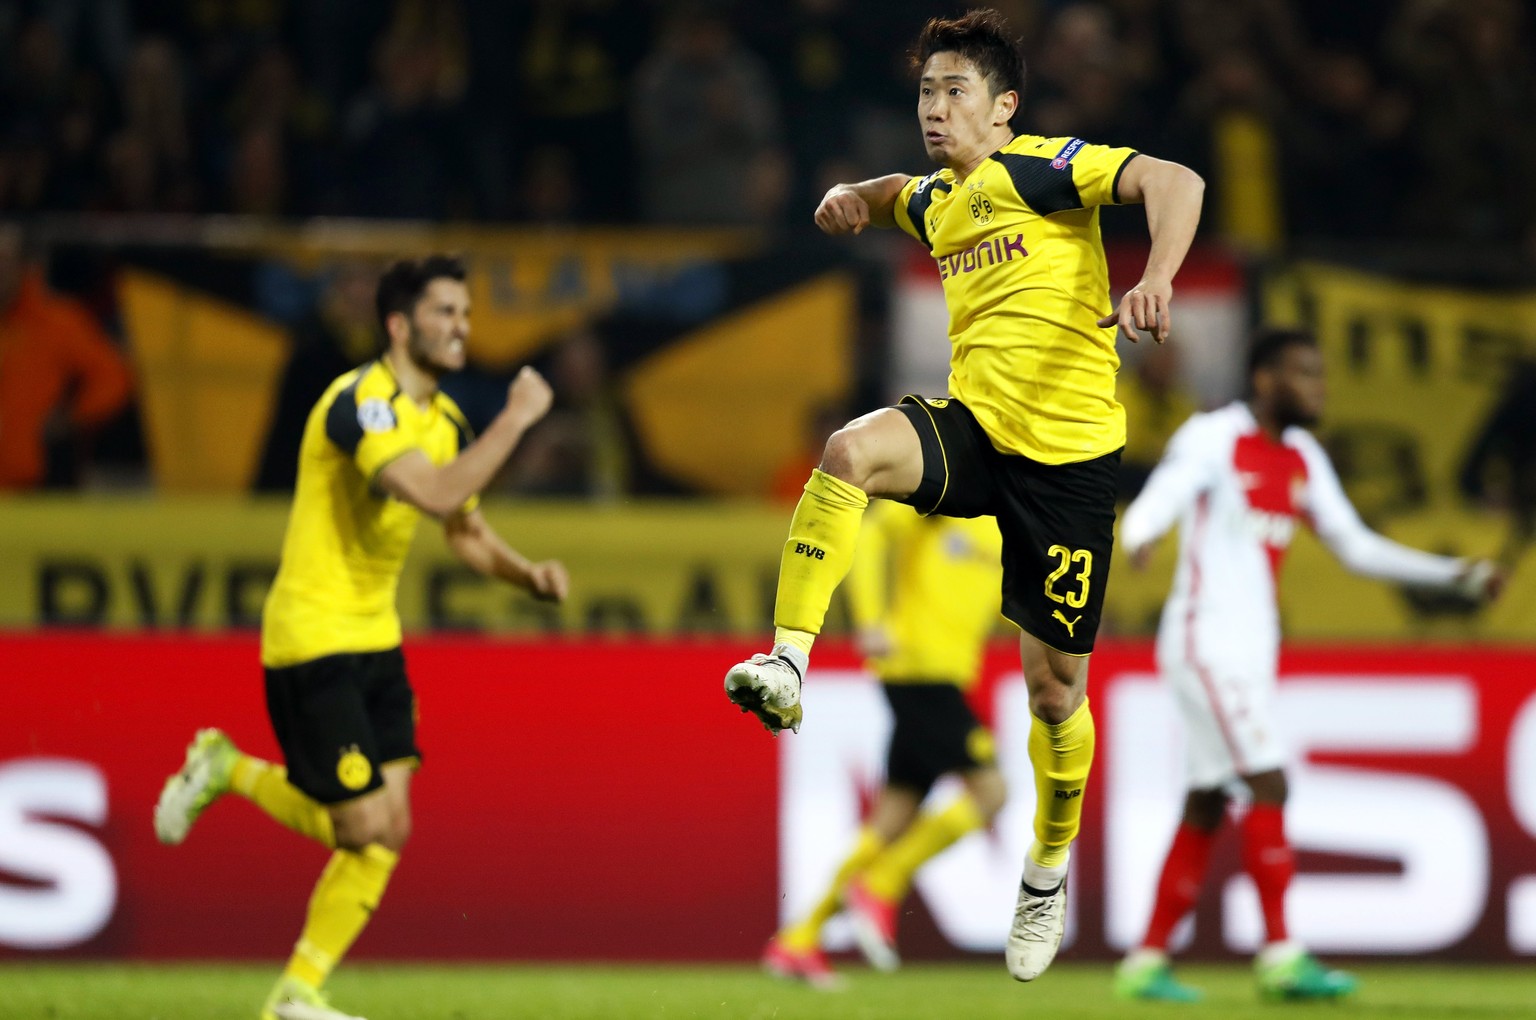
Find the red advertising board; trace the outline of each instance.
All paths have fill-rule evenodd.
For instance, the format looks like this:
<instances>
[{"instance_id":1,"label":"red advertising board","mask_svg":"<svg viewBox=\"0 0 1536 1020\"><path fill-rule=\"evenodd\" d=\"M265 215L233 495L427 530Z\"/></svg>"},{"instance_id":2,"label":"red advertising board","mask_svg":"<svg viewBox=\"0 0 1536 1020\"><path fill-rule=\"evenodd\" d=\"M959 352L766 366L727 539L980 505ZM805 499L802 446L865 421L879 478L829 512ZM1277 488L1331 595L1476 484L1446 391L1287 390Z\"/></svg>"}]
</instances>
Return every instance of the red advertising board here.
<instances>
[{"instance_id":1,"label":"red advertising board","mask_svg":"<svg viewBox=\"0 0 1536 1020\"><path fill-rule=\"evenodd\" d=\"M885 722L876 694L845 647L818 648L803 733L772 739L722 697L723 668L750 649L728 642L504 642L432 638L408 643L425 763L414 787L415 835L358 956L460 959L751 959L780 918L813 891L856 822L857 786L870 783ZM145 958L284 956L327 852L274 825L237 797L214 806L181 847L159 846L149 821L156 794L196 728L218 724L251 752L271 757L255 638L62 634L0 636L0 953ZM1318 649L1288 655L1283 688L1299 731L1294 820L1302 871L1293 897L1301 933L1333 951L1496 958L1536 953L1536 651ZM1177 730L1144 646L1108 645L1095 654L1092 685L1100 748L1076 855L1071 954L1108 957L1135 937L1178 805ZM994 719L1016 801L994 831L920 881L903 948L916 957L989 950L1029 825L1016 655L1003 646L991 653L977 706ZM1253 925L1233 852L1218 855L1211 895L1202 903L1195 949L1215 953L1243 950ZM1433 924L1410 917L1424 888L1437 893ZM993 863L960 868L965 853Z\"/></svg>"}]
</instances>

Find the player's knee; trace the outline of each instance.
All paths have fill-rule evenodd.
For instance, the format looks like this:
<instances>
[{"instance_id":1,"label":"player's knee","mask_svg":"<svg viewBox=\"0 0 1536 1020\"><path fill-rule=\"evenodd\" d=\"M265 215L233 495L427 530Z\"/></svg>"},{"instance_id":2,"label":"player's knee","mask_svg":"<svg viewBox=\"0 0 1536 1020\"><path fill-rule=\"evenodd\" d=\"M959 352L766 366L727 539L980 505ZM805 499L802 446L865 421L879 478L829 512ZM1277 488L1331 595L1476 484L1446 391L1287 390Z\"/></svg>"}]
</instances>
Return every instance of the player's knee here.
<instances>
[{"instance_id":1,"label":"player's knee","mask_svg":"<svg viewBox=\"0 0 1536 1020\"><path fill-rule=\"evenodd\" d=\"M1084 700L1083 690L1076 677L1062 676L1047 666L1043 671L1044 675L1028 682L1031 713L1046 724L1055 725L1066 721L1078 708Z\"/></svg>"},{"instance_id":2,"label":"player's knee","mask_svg":"<svg viewBox=\"0 0 1536 1020\"><path fill-rule=\"evenodd\" d=\"M338 824L335 828L336 845L338 849L360 852L368 846L376 843L384 844L388 830L386 826L364 822L354 822L345 824Z\"/></svg>"},{"instance_id":3,"label":"player's knee","mask_svg":"<svg viewBox=\"0 0 1536 1020\"><path fill-rule=\"evenodd\" d=\"M333 813L333 823L336 846L341 849L359 852L371 844L387 844L392 828L391 819L385 812L377 810L344 810Z\"/></svg>"},{"instance_id":4,"label":"player's knee","mask_svg":"<svg viewBox=\"0 0 1536 1020\"><path fill-rule=\"evenodd\" d=\"M820 467L823 472L862 489L867 487L872 467L866 449L866 445L858 429L845 427L833 433L826 442Z\"/></svg>"},{"instance_id":5,"label":"player's knee","mask_svg":"<svg viewBox=\"0 0 1536 1020\"><path fill-rule=\"evenodd\" d=\"M386 838L379 840L386 848L398 853L402 850L412 834L413 822L409 813L404 813L392 820Z\"/></svg>"},{"instance_id":6,"label":"player's knee","mask_svg":"<svg viewBox=\"0 0 1536 1020\"><path fill-rule=\"evenodd\" d=\"M1288 797L1288 784L1283 770L1275 769L1266 772L1245 776L1244 780L1255 803L1283 805Z\"/></svg>"},{"instance_id":7,"label":"player's knee","mask_svg":"<svg viewBox=\"0 0 1536 1020\"><path fill-rule=\"evenodd\" d=\"M1224 790L1216 789L1192 790L1187 794L1183 819L1184 823L1205 832L1213 832L1219 827L1225 816L1228 800Z\"/></svg>"}]
</instances>

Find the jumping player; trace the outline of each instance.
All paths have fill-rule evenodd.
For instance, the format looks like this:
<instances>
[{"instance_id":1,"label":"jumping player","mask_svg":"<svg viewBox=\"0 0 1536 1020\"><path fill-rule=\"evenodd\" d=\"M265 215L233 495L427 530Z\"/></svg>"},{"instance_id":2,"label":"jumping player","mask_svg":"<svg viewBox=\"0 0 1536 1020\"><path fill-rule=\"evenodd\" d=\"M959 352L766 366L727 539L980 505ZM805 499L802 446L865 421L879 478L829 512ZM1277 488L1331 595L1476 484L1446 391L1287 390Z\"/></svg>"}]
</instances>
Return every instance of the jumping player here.
<instances>
[{"instance_id":1,"label":"jumping player","mask_svg":"<svg viewBox=\"0 0 1536 1020\"><path fill-rule=\"evenodd\" d=\"M1078 830L1095 735L1085 690L1112 548L1118 456L1125 439L1124 411L1115 399L1115 324L1134 341L1140 328L1162 341L1169 335L1172 283L1197 227L1204 184L1191 170L1125 149L1013 132L1025 81L1023 60L1001 14L979 9L954 20L929 20L913 53L919 72L918 116L927 153L942 168L923 178L897 174L831 188L814 215L827 234L860 234L867 226L898 227L929 248L945 291L952 351L948 397L915 397L859 418L832 435L794 513L781 559L772 650L731 667L724 682L728 696L773 732L801 725L800 687L832 594L850 566L862 517L871 497L905 502L927 516L996 516L1002 537L1002 612L1019 627L1022 663L1034 720L1029 742L1037 790L1037 809L1006 954L1009 972L1021 982L1039 977L1054 958L1062 937L1069 847ZM1099 205L1144 202L1152 240L1142 280L1113 308L1099 228Z\"/></svg>"}]
</instances>

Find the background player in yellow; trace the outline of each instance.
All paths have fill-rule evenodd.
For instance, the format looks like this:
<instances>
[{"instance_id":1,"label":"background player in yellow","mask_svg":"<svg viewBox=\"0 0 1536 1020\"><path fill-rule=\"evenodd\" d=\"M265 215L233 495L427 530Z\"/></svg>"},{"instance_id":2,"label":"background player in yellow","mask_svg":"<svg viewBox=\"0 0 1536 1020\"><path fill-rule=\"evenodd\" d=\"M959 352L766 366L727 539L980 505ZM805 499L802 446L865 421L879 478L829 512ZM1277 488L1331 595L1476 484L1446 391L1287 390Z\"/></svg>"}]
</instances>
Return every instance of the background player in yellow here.
<instances>
[{"instance_id":1,"label":"background player in yellow","mask_svg":"<svg viewBox=\"0 0 1536 1020\"><path fill-rule=\"evenodd\" d=\"M551 390L539 374L525 367L509 388L506 406L476 440L455 403L438 389L441 376L464 367L471 307L460 261L443 255L391 265L379 282L376 305L389 346L380 358L335 380L309 415L302 442L295 494L279 570L263 612L262 651L269 715L287 767L245 755L218 729L198 732L180 771L168 779L155 810L156 833L165 844L181 843L196 818L221 794L234 790L284 825L335 850L311 897L306 922L289 962L262 1009L262 1020L346 1020L326 1003L319 989L376 909L410 831L409 782L422 757L415 743L416 703L405 672L395 595L400 573L421 512L441 520L452 552L472 569L522 588L541 599L561 601L569 588L565 568L556 561L532 562L506 545L477 509L478 495L551 402Z\"/></svg>"},{"instance_id":2,"label":"background player in yellow","mask_svg":"<svg viewBox=\"0 0 1536 1020\"><path fill-rule=\"evenodd\" d=\"M832 593L850 566L861 517L871 497L895 499L930 515L996 516L1003 541L1002 612L1021 629L1021 657L1034 720L1029 742L1038 795L1034 829L1005 955L1010 973L1021 982L1037 978L1053 960L1063 934L1068 850L1077 833L1095 737L1086 697L1087 661L1096 634L1112 548L1118 455L1125 438L1124 412L1115 399L1115 324L1134 341L1137 328L1168 337L1172 283L1197 227L1204 182L1184 166L1078 140L1013 133L1023 90L1024 62L1001 14L979 9L954 20L932 19L913 50L919 73L918 115L927 153L942 169L919 179L900 173L830 189L814 217L827 234L859 233L867 226L899 227L930 248L945 291L952 351L948 398L912 398L860 418L831 436L793 517L781 560L773 649L730 668L724 681L728 696L772 731L801 725L800 686ZM1114 309L1098 226L1099 205L1144 202L1152 244L1143 276Z\"/></svg>"},{"instance_id":3,"label":"background player in yellow","mask_svg":"<svg viewBox=\"0 0 1536 1020\"><path fill-rule=\"evenodd\" d=\"M985 643L998 620L1001 540L993 518L920 517L914 510L893 502L879 502L865 516L846 588L860 645L890 704L894 725L888 749L885 782L849 856L838 869L830 887L809 914L775 934L762 959L769 972L824 988L838 983L820 948L821 929L840 908L848 909L860 949L875 968L892 971L900 964L896 949L897 910L918 868L960 838L989 824L1006 802L1006 784L996 764L993 738L972 713L965 696L976 680ZM959 773L966 791L942 807L922 810L923 802L936 780L948 773Z\"/></svg>"}]
</instances>

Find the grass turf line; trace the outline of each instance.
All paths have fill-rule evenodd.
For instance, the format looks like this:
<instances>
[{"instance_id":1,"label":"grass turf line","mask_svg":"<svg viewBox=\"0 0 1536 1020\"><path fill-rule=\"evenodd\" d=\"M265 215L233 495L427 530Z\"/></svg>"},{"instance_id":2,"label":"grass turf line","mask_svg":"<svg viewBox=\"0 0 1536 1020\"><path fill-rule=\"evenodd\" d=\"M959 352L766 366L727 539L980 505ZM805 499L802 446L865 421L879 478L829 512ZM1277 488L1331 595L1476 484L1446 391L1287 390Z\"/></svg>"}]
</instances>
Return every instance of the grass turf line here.
<instances>
[{"instance_id":1,"label":"grass turf line","mask_svg":"<svg viewBox=\"0 0 1536 1020\"><path fill-rule=\"evenodd\" d=\"M1181 967L1180 978L1205 990L1208 999L1198 1006L1122 1003L1111 998L1108 966L1060 962L1041 980L1022 987L1009 979L1000 964L914 965L892 975L877 975L859 967L844 967L850 986L842 992L822 993L776 981L749 967L463 965L359 964L343 968L329 987L336 1007L376 1020L673 1020L696 1017L749 1020L921 1020L929 1018L1076 1020L1194 1017L1236 1020L1326 1009L1328 1016L1416 1020L1532 1017L1536 980L1529 968L1399 964L1359 966L1362 991L1349 1002L1321 1007L1259 1003L1249 969L1240 965ZM276 974L276 966L234 965L32 964L0 963L0 1016L17 1020L251 1020Z\"/></svg>"}]
</instances>

